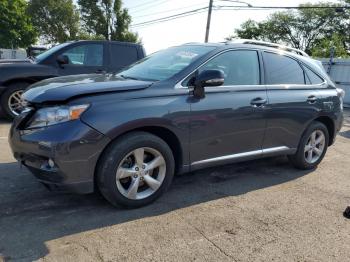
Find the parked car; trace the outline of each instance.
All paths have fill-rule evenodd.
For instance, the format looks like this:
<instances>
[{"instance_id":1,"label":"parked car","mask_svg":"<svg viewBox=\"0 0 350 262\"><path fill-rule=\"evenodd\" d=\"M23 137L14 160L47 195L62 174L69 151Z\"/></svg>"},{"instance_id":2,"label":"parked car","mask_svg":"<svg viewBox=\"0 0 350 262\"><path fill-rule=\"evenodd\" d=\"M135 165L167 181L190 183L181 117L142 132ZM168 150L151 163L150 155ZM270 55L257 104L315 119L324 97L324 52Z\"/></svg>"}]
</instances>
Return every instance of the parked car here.
<instances>
[{"instance_id":1,"label":"parked car","mask_svg":"<svg viewBox=\"0 0 350 262\"><path fill-rule=\"evenodd\" d=\"M146 55L142 46L137 44L113 41L75 41L61 44L54 47L36 56L20 60L8 60L0 62L0 103L2 110L7 118L11 119L20 113L24 105L21 96L25 89L32 84L45 79L59 76L109 72L116 72L142 58Z\"/></svg>"},{"instance_id":2,"label":"parked car","mask_svg":"<svg viewBox=\"0 0 350 262\"><path fill-rule=\"evenodd\" d=\"M23 95L29 107L15 119L9 134L9 141L15 158L28 168L39 180L51 189L68 190L81 193L90 193L98 188L111 204L134 207L146 205L158 198L169 186L175 173L183 173L207 167L270 156L287 155L295 167L303 169L315 168L322 160L329 146L333 144L337 133L341 127L343 119L342 93L311 58L274 48L247 44L188 44L160 51L136 63L116 74L86 75L55 78L41 81Z\"/></svg>"}]
</instances>

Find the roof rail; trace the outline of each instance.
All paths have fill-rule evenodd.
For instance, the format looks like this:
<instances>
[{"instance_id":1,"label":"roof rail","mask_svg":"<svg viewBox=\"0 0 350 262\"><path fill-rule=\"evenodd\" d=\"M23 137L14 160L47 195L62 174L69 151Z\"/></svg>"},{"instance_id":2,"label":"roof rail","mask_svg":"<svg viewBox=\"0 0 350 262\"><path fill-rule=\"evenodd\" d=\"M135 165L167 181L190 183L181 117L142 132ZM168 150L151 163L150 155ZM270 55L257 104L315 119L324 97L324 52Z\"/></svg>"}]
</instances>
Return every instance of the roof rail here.
<instances>
[{"instance_id":1,"label":"roof rail","mask_svg":"<svg viewBox=\"0 0 350 262\"><path fill-rule=\"evenodd\" d=\"M248 39L234 39L227 42L225 43L233 43L248 44L259 45L274 48L287 51L290 52L292 52L302 56L309 57L309 55L303 51L298 49L274 43L256 40Z\"/></svg>"}]
</instances>

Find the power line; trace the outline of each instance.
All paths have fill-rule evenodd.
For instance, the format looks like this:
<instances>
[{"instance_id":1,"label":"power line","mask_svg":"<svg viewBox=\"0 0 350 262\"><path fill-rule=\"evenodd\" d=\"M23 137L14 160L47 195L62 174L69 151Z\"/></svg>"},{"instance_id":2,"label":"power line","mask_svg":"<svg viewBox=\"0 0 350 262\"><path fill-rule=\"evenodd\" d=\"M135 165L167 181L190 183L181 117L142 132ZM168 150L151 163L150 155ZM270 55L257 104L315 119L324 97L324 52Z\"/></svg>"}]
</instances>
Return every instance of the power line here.
<instances>
[{"instance_id":1,"label":"power line","mask_svg":"<svg viewBox=\"0 0 350 262\"><path fill-rule=\"evenodd\" d=\"M143 6L150 4L153 4L158 1L162 1L160 0L152 0L150 1L144 2L144 3L133 6L128 7L126 8L130 10L131 9L137 8L136 9Z\"/></svg>"},{"instance_id":2,"label":"power line","mask_svg":"<svg viewBox=\"0 0 350 262\"><path fill-rule=\"evenodd\" d=\"M152 4L145 7L140 7L142 8L135 11L133 11L131 10L132 15L134 13L138 13L151 8L156 6L161 5L169 1L170 0L163 0L159 2L155 2L151 3Z\"/></svg>"},{"instance_id":3,"label":"power line","mask_svg":"<svg viewBox=\"0 0 350 262\"><path fill-rule=\"evenodd\" d=\"M222 6L218 5L220 6L215 6L215 8L237 8L231 10L252 10L271 9L269 10L276 9L350 9L350 6L287 6L283 7L271 6L254 6L250 7L234 6L225 6L227 5Z\"/></svg>"},{"instance_id":4,"label":"power line","mask_svg":"<svg viewBox=\"0 0 350 262\"><path fill-rule=\"evenodd\" d=\"M232 10L269 10L278 9L316 9L320 8L325 9L350 9L350 6L289 6L285 7L269 6L256 6L252 7L232 6L213 6L213 10L217 11ZM168 16L150 20L130 25L132 26L130 27L137 27L149 25L156 23L159 23L177 19L188 16L193 15L200 13L202 13L208 9L208 7L202 7L204 8L199 8L180 13Z\"/></svg>"},{"instance_id":5,"label":"power line","mask_svg":"<svg viewBox=\"0 0 350 262\"><path fill-rule=\"evenodd\" d=\"M160 14L168 13L181 10L186 9L190 7L196 7L203 6L203 4L200 3L192 5L179 8L175 9L168 10L152 13L147 14L143 15L136 16L132 16L133 19L143 17L147 17L155 15Z\"/></svg>"},{"instance_id":6,"label":"power line","mask_svg":"<svg viewBox=\"0 0 350 262\"><path fill-rule=\"evenodd\" d=\"M133 24L132 23L131 27L137 27L143 25L147 25L151 23L162 22L171 20L179 18L185 16L192 14L195 14L201 11L208 9L208 7L204 7L202 8L194 9L192 10L177 14L176 14L169 16L156 19L150 20L144 22Z\"/></svg>"}]
</instances>

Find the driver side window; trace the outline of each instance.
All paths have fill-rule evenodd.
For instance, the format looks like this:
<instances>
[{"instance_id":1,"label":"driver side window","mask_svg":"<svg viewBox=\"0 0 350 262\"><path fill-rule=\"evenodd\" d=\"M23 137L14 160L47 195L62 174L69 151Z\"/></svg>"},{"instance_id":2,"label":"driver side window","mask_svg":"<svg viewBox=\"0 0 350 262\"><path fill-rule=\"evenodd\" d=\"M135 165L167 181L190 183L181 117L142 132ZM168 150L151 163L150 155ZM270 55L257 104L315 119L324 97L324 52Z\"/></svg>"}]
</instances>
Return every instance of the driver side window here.
<instances>
[{"instance_id":1,"label":"driver side window","mask_svg":"<svg viewBox=\"0 0 350 262\"><path fill-rule=\"evenodd\" d=\"M223 86L240 85L260 85L260 69L258 55L257 51L249 50L234 50L232 51L228 51L219 55L205 63L205 64L198 69L198 73L199 73L205 70L209 70L214 69L223 71L225 77ZM191 84L189 81L185 81L189 84L187 86Z\"/></svg>"},{"instance_id":2,"label":"driver side window","mask_svg":"<svg viewBox=\"0 0 350 262\"><path fill-rule=\"evenodd\" d=\"M69 63L71 65L94 66L102 66L103 64L103 45L101 44L89 44L85 45L82 45L74 47L66 51L61 55L64 55L68 57Z\"/></svg>"}]
</instances>

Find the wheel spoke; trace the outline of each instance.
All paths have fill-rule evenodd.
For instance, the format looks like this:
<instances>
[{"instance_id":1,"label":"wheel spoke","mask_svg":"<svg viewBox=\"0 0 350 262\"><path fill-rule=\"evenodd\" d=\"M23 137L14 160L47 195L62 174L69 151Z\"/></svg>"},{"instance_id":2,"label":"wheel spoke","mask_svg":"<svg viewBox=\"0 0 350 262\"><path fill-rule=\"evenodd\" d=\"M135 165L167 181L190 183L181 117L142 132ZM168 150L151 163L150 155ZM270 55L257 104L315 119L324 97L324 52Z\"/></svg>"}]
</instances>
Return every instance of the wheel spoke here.
<instances>
[{"instance_id":1,"label":"wheel spoke","mask_svg":"<svg viewBox=\"0 0 350 262\"><path fill-rule=\"evenodd\" d=\"M135 150L134 150L133 154L135 158L136 164L140 166L143 165L144 157L144 150L143 148L139 148Z\"/></svg>"},{"instance_id":2,"label":"wheel spoke","mask_svg":"<svg viewBox=\"0 0 350 262\"><path fill-rule=\"evenodd\" d=\"M126 168L120 167L117 171L116 178L119 179L126 178L131 176L135 174L135 171L134 170L130 168Z\"/></svg>"},{"instance_id":3,"label":"wheel spoke","mask_svg":"<svg viewBox=\"0 0 350 262\"><path fill-rule=\"evenodd\" d=\"M144 178L145 182L149 185L148 186L154 190L156 190L160 187L161 183L160 182L149 175L148 175L144 176Z\"/></svg>"},{"instance_id":4,"label":"wheel spoke","mask_svg":"<svg viewBox=\"0 0 350 262\"><path fill-rule=\"evenodd\" d=\"M315 142L316 144L317 145L323 142L325 139L323 134L321 134L316 140Z\"/></svg>"},{"instance_id":5,"label":"wheel spoke","mask_svg":"<svg viewBox=\"0 0 350 262\"><path fill-rule=\"evenodd\" d=\"M320 156L322 154L322 150L319 149L315 147L313 150L314 153L318 156Z\"/></svg>"},{"instance_id":6,"label":"wheel spoke","mask_svg":"<svg viewBox=\"0 0 350 262\"><path fill-rule=\"evenodd\" d=\"M138 188L139 186L140 179L138 176L137 178L133 178L131 183L127 192L127 197L131 199L136 199L137 195Z\"/></svg>"},{"instance_id":7,"label":"wheel spoke","mask_svg":"<svg viewBox=\"0 0 350 262\"><path fill-rule=\"evenodd\" d=\"M309 144L307 144L304 149L304 151L305 153L311 150L309 149L312 149L312 146Z\"/></svg>"},{"instance_id":8,"label":"wheel spoke","mask_svg":"<svg viewBox=\"0 0 350 262\"><path fill-rule=\"evenodd\" d=\"M149 171L154 169L165 164L165 161L163 157L161 156L156 157L154 160L150 161L152 162L147 163L146 169L145 170Z\"/></svg>"},{"instance_id":9,"label":"wheel spoke","mask_svg":"<svg viewBox=\"0 0 350 262\"><path fill-rule=\"evenodd\" d=\"M316 140L316 131L314 131L311 135L311 136L310 140L312 144L314 144Z\"/></svg>"},{"instance_id":10,"label":"wheel spoke","mask_svg":"<svg viewBox=\"0 0 350 262\"><path fill-rule=\"evenodd\" d=\"M312 162L313 154L313 150L312 149L308 151L307 156L307 161L311 163Z\"/></svg>"}]
</instances>

